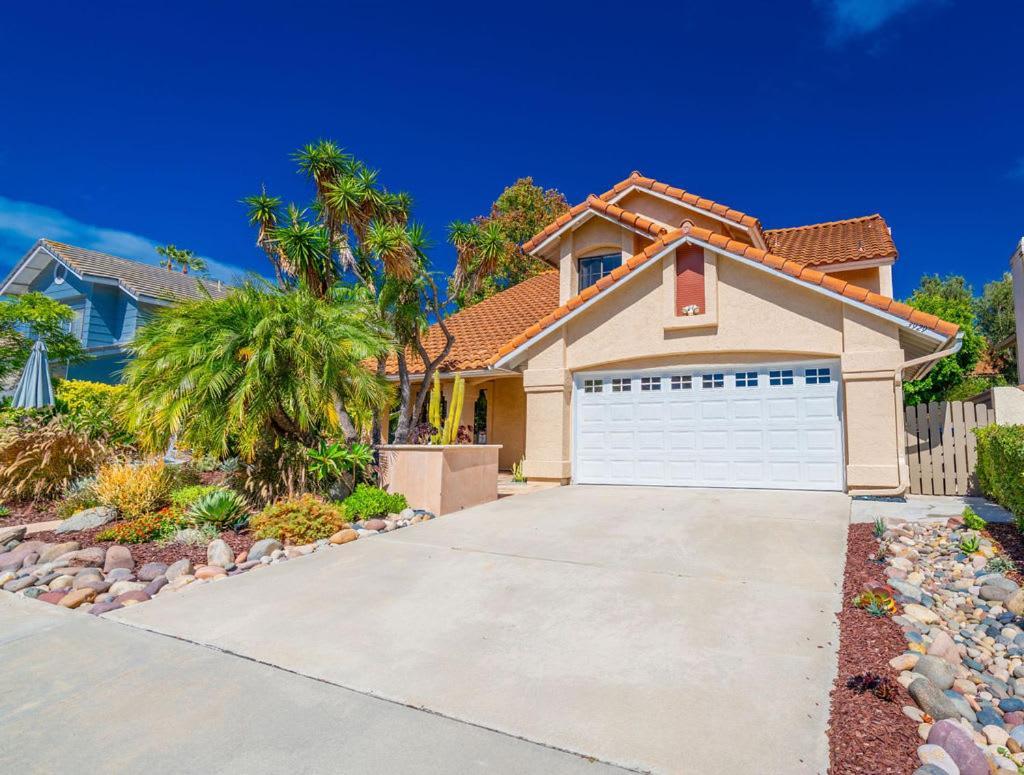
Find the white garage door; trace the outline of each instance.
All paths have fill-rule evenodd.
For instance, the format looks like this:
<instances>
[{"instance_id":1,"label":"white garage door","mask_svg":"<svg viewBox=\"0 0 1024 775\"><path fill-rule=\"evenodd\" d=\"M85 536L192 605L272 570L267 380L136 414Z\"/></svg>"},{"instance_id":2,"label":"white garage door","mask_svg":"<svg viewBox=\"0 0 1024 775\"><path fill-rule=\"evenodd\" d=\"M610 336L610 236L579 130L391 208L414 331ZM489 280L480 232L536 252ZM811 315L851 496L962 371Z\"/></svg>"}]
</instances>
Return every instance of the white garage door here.
<instances>
[{"instance_id":1,"label":"white garage door","mask_svg":"<svg viewBox=\"0 0 1024 775\"><path fill-rule=\"evenodd\" d=\"M767 366L691 368L637 373L579 373L575 379L574 480L579 483L604 484L630 484L825 490L843 490L843 448L837 362L803 362Z\"/></svg>"}]
</instances>

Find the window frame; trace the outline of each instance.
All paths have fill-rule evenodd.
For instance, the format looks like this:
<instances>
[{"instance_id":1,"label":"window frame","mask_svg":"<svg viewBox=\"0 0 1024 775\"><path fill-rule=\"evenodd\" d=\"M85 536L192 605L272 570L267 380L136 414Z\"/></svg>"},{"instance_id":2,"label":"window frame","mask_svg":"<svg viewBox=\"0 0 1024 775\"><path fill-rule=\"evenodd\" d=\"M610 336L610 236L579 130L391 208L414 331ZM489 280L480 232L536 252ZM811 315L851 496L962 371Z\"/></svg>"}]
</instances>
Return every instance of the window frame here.
<instances>
[{"instance_id":1,"label":"window frame","mask_svg":"<svg viewBox=\"0 0 1024 775\"><path fill-rule=\"evenodd\" d=\"M710 372L701 374L701 389L723 389L725 386L725 372Z\"/></svg>"},{"instance_id":2,"label":"window frame","mask_svg":"<svg viewBox=\"0 0 1024 775\"><path fill-rule=\"evenodd\" d=\"M738 371L734 373L734 382L736 388L755 388L759 386L759 372L755 371Z\"/></svg>"},{"instance_id":3,"label":"window frame","mask_svg":"<svg viewBox=\"0 0 1024 775\"><path fill-rule=\"evenodd\" d=\"M693 375L672 375L670 378L670 390L674 391L681 390L693 390Z\"/></svg>"},{"instance_id":4,"label":"window frame","mask_svg":"<svg viewBox=\"0 0 1024 775\"><path fill-rule=\"evenodd\" d=\"M640 392L660 392L662 388L662 376L642 376L640 379Z\"/></svg>"},{"instance_id":5,"label":"window frame","mask_svg":"<svg viewBox=\"0 0 1024 775\"><path fill-rule=\"evenodd\" d=\"M611 393L627 393L632 392L632 377L622 377L620 378L611 378Z\"/></svg>"},{"instance_id":6,"label":"window frame","mask_svg":"<svg viewBox=\"0 0 1024 775\"><path fill-rule=\"evenodd\" d=\"M581 292L586 288L596 284L599 280L608 275L616 268L622 265L623 255L621 251L617 253L612 252L580 257L577 261L577 276L578 284L577 293ZM585 263L600 261L600 268L595 277L594 272L584 270ZM586 276L587 282L583 281Z\"/></svg>"},{"instance_id":7,"label":"window frame","mask_svg":"<svg viewBox=\"0 0 1024 775\"><path fill-rule=\"evenodd\" d=\"M832 384L832 375L830 367L806 367L804 375L805 384L812 385Z\"/></svg>"}]
</instances>

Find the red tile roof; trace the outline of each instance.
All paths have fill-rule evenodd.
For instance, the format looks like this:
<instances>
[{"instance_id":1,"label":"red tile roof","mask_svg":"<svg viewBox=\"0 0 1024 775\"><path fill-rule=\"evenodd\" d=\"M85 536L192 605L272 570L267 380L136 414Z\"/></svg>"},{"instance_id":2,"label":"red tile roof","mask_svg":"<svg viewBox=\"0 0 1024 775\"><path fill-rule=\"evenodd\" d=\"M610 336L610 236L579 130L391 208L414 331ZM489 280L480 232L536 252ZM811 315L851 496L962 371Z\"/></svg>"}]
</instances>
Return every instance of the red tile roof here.
<instances>
[{"instance_id":1,"label":"red tile roof","mask_svg":"<svg viewBox=\"0 0 1024 775\"><path fill-rule=\"evenodd\" d=\"M724 205L644 176L635 170L628 178L618 183L608 191L601 195L601 199L608 200L632 186L648 189L690 205L707 211L726 219L750 228L760 231L761 225L758 219Z\"/></svg>"},{"instance_id":2,"label":"red tile roof","mask_svg":"<svg viewBox=\"0 0 1024 775\"><path fill-rule=\"evenodd\" d=\"M559 305L559 276L557 271L546 271L472 306L462 310L446 319L446 325L455 338L452 351L440 367L442 371L459 371L486 368L494 358L494 354L501 345L538 321ZM424 346L431 358L436 357L443 349L445 338L438 325L433 324L424 338ZM420 357L410 357L409 366L411 373L423 373L424 367ZM387 362L386 373L390 375L397 374L397 361L393 355Z\"/></svg>"},{"instance_id":3,"label":"red tile roof","mask_svg":"<svg viewBox=\"0 0 1024 775\"><path fill-rule=\"evenodd\" d=\"M870 259L896 258L897 251L887 224L880 214L789 228L764 230L764 234L769 250L776 254L805 265L829 265Z\"/></svg>"},{"instance_id":4,"label":"red tile roof","mask_svg":"<svg viewBox=\"0 0 1024 775\"><path fill-rule=\"evenodd\" d=\"M959 330L958 326L894 300L816 270L800 263L760 249L703 228L693 227L686 230L675 230L664 235L597 282L555 309L502 345L490 360L491 365L526 343L559 320L646 263L668 246L689 234L699 240L726 251L757 262L807 283L820 286L834 294L863 303L887 313L932 330L946 337L953 337Z\"/></svg>"},{"instance_id":5,"label":"red tile roof","mask_svg":"<svg viewBox=\"0 0 1024 775\"><path fill-rule=\"evenodd\" d=\"M523 250L528 253L560 230L575 218L588 211L600 213L620 222L629 227L637 230L646 232L656 237L666 232L666 228L641 215L624 210L613 204L591 194L585 201L573 207L547 226L523 245Z\"/></svg>"}]
</instances>

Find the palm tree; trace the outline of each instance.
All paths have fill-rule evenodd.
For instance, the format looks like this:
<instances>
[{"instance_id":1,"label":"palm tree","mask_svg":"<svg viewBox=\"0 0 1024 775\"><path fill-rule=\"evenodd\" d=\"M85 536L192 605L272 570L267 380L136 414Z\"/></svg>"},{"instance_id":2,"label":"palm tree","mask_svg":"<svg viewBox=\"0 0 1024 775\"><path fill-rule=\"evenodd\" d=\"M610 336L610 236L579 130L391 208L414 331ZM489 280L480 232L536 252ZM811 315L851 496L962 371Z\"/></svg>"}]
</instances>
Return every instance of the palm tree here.
<instances>
[{"instance_id":1,"label":"palm tree","mask_svg":"<svg viewBox=\"0 0 1024 775\"><path fill-rule=\"evenodd\" d=\"M206 261L198 256L191 250L179 248L172 244L164 246L156 246L156 252L164 258L159 264L170 271L176 266L181 268L182 273L187 274L189 270L204 271L207 266Z\"/></svg>"},{"instance_id":2,"label":"palm tree","mask_svg":"<svg viewBox=\"0 0 1024 775\"><path fill-rule=\"evenodd\" d=\"M375 306L360 289L337 287L324 300L302 287L283 291L265 283L249 283L218 300L208 297L162 309L138 334L131 346L135 358L125 368L124 420L150 450L164 449L171 437L196 450L225 456L233 446L249 461L269 445L272 450L283 444L313 446L324 438L343 436L349 441L356 437L347 406L379 412L391 400L389 385L362 365L391 347L390 337L378 326Z\"/></svg>"},{"instance_id":3,"label":"palm tree","mask_svg":"<svg viewBox=\"0 0 1024 775\"><path fill-rule=\"evenodd\" d=\"M178 250L173 244L163 246L157 246L155 249L157 253L163 257L159 265L170 271L176 266Z\"/></svg>"}]
</instances>

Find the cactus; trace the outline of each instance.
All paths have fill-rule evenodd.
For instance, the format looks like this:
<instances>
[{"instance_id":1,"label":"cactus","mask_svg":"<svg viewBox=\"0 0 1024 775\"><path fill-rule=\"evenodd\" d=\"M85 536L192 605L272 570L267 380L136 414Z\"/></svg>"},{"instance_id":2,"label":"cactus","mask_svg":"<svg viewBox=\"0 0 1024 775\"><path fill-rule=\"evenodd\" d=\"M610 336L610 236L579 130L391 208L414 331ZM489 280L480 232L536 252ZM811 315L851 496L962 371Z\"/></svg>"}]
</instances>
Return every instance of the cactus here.
<instances>
[{"instance_id":1,"label":"cactus","mask_svg":"<svg viewBox=\"0 0 1024 775\"><path fill-rule=\"evenodd\" d=\"M452 396L447 408L447 415L442 425L440 413L440 401L441 391L439 377L435 372L433 386L430 398L428 420L434 431L431 437L431 443L438 445L448 445L456 442L458 433L459 423L463 406L465 387L464 379L458 374L455 378L452 391Z\"/></svg>"}]
</instances>

